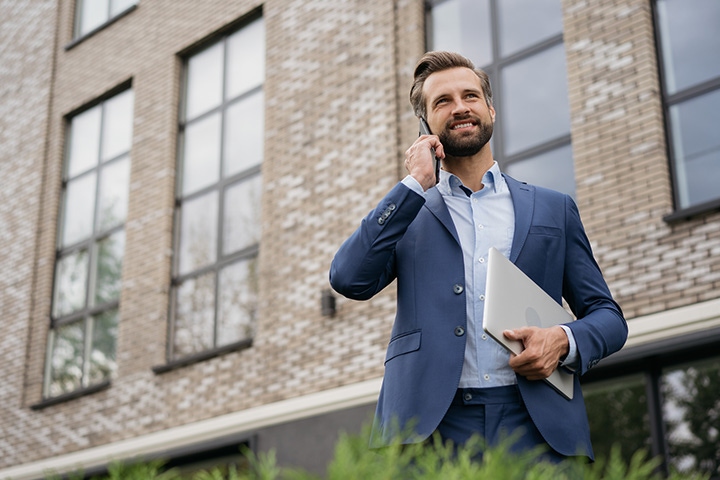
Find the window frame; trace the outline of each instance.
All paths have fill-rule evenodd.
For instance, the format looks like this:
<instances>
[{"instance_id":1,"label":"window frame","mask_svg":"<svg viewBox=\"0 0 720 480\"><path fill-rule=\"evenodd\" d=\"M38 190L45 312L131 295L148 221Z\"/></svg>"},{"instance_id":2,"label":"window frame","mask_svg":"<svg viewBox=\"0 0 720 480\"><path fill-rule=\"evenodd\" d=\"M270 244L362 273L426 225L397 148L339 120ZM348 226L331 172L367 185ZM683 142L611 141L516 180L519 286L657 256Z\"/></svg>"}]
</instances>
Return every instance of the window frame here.
<instances>
[{"instance_id":1,"label":"window frame","mask_svg":"<svg viewBox=\"0 0 720 480\"><path fill-rule=\"evenodd\" d=\"M507 55L503 56L501 52L501 29L497 0L488 0L490 20L491 44L491 62L485 65L476 65L488 74L493 92L493 105L498 112L504 112L503 104L501 74L504 68L530 58L559 45L564 45L564 32L557 33L542 40L522 47ZM505 117L501 114L496 117L493 133L492 141L493 156L503 170L516 163L568 146L572 147L572 137L571 132L545 140L508 155L506 151L506 136L504 130ZM432 46L433 29L432 8L449 0L425 0L425 48L427 52ZM576 191L576 183L573 171L573 192ZM568 110L570 126L572 119Z\"/></svg>"},{"instance_id":2,"label":"window frame","mask_svg":"<svg viewBox=\"0 0 720 480\"><path fill-rule=\"evenodd\" d=\"M72 40L63 48L67 51L73 48L88 38L93 36L129 14L138 8L140 0L136 0L134 4L130 5L113 16L109 14L107 20L95 27L84 33L80 33L80 26L82 11L82 3L86 0L75 0L73 7L72 32ZM112 0L108 0L108 10L110 10Z\"/></svg>"},{"instance_id":3,"label":"window frame","mask_svg":"<svg viewBox=\"0 0 720 480\"><path fill-rule=\"evenodd\" d=\"M120 306L120 295L115 299L99 303L95 301L99 247L102 242L121 232L125 232L127 217L121 222L110 227L98 228L98 209L100 202L100 188L103 170L123 161L127 161L132 170L132 137L128 149L107 159L102 160L103 130L106 121L105 104L120 95L132 92L133 113L135 101L131 78L85 105L63 117L63 135L64 143L62 161L61 197L58 206L55 237L55 249L52 280L52 290L43 370L42 393L42 400L31 407L37 409L56 404L107 388L111 383L111 377L92 383L89 378L88 361L89 354L92 350L92 339L88 340L88 336L92 333L88 325L95 322L95 318L105 313L115 311L119 322ZM83 371L79 386L72 390L55 395L50 394L54 341L57 329L76 323L83 323ZM88 236L63 246L63 235L66 219L67 188L70 181L78 179L88 175L95 175L95 188L92 224L92 230ZM103 111L100 116L97 164L69 178L72 121L79 115L99 106ZM84 298L82 307L67 313L55 314L59 264L60 260L82 251L86 251L87 261ZM134 124L134 113L129 120ZM123 262L124 260L125 245L123 242Z\"/></svg>"},{"instance_id":4,"label":"window frame","mask_svg":"<svg viewBox=\"0 0 720 480\"><path fill-rule=\"evenodd\" d=\"M250 182L259 177L262 182L262 162L228 175L223 175L223 154L227 111L240 102L265 91L265 81L229 99L224 98L227 87L227 44L231 36L257 21L265 21L262 9L258 9L220 30L206 40L178 54L182 63L182 79L180 83L177 134L176 174L173 220L173 255L171 266L170 290L168 312L168 324L165 363L151 368L155 373L159 374L236 351L250 348L253 344L253 337L222 345L217 345L218 313L220 290L219 281L223 268L246 261L257 261L261 244L258 242L227 254L222 252L223 242L225 203L224 196L228 189L246 182ZM215 280L213 296L213 347L185 355L175 355L175 339L178 290L183 283L194 278L199 278L211 273ZM215 248L217 255L212 263L180 273L181 216L183 203L217 191L218 203ZM188 124L192 124L217 114L221 115L220 133L219 137L220 149L219 175L216 181L183 195L183 150L184 134ZM189 122L186 118L189 59L220 42L224 44L222 79L222 100L218 105L192 118ZM265 131L263 127L262 137L264 145ZM266 46L262 55L268 55ZM263 109L267 106L263 96Z\"/></svg>"},{"instance_id":5,"label":"window frame","mask_svg":"<svg viewBox=\"0 0 720 480\"><path fill-rule=\"evenodd\" d=\"M670 109L674 106L711 92L720 90L720 75L712 79L706 80L687 88L682 89L672 94L667 93L666 83L666 66L663 54L662 33L660 29L660 21L657 0L650 1L653 24L653 32L655 45L658 77L661 97L667 164L671 182L673 206L673 211L662 219L669 224L676 223L720 210L720 195L715 199L704 202L687 207L680 207L679 180L676 172L675 143L672 133L673 128Z\"/></svg>"},{"instance_id":6,"label":"window frame","mask_svg":"<svg viewBox=\"0 0 720 480\"><path fill-rule=\"evenodd\" d=\"M638 374L645 377L651 448L650 456L661 458L660 470L667 476L669 472L669 448L666 438L666 431L663 410L662 379L664 372L672 367L694 362L699 362L718 357L717 345L720 341L720 327L706 330L624 349L604 359L595 367L581 376L581 385L586 386L595 383Z\"/></svg>"}]
</instances>

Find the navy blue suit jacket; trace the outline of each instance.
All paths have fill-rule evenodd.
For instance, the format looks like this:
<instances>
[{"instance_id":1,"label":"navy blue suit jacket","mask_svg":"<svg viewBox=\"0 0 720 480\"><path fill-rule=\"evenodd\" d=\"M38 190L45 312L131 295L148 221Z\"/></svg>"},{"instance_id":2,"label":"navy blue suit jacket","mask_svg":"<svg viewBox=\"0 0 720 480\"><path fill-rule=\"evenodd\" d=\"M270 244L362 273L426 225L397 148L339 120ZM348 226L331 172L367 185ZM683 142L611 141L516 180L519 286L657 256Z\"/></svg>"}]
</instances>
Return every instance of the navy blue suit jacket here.
<instances>
[{"instance_id":1,"label":"navy blue suit jacket","mask_svg":"<svg viewBox=\"0 0 720 480\"><path fill-rule=\"evenodd\" d=\"M378 402L372 440L374 446L386 444L401 431L407 434L407 426L412 424L414 433L403 436L403 443L422 441L434 432L446 412L457 389L463 365L466 335L456 335L456 326L467 331L463 257L457 234L448 209L436 188L429 189L424 198L399 182L341 246L330 267L330 283L335 290L350 299L368 300L397 278L397 310L385 361L385 374ZM568 400L542 381L531 381L517 375L518 386L531 418L548 444L564 456L583 454L593 458L587 416L578 378L603 358L621 348L627 337L627 326L619 306L613 299L594 258L575 204L568 195L526 184L505 176L511 193L515 214L515 230L510 259L559 303L565 299L578 320L568 324L576 339L580 363L576 376L574 399Z\"/></svg>"}]
</instances>

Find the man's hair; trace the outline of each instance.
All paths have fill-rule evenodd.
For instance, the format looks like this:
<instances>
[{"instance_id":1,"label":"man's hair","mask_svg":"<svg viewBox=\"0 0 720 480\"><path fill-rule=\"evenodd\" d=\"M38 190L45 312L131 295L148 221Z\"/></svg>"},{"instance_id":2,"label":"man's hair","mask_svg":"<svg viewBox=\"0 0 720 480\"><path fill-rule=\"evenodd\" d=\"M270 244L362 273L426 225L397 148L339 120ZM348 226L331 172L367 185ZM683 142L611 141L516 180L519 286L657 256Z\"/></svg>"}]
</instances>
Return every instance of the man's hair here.
<instances>
[{"instance_id":1,"label":"man's hair","mask_svg":"<svg viewBox=\"0 0 720 480\"><path fill-rule=\"evenodd\" d=\"M488 106L492 106L492 93L488 75L482 70L475 67L472 61L461 55L456 53L443 51L433 51L425 54L418 62L414 71L414 80L410 92L410 102L413 108L415 115L425 117L427 113L426 108L426 100L423 93L424 82L431 74L442 71L454 68L463 67L471 69L479 78L485 100Z\"/></svg>"}]
</instances>

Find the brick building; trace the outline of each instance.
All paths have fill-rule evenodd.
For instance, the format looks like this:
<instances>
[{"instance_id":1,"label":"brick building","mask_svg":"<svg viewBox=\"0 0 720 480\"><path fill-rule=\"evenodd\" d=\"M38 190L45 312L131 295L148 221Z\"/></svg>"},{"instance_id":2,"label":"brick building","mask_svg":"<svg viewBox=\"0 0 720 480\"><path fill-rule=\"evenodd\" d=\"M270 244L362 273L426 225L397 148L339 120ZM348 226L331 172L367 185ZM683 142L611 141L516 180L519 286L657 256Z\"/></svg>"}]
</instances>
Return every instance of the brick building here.
<instances>
[{"instance_id":1,"label":"brick building","mask_svg":"<svg viewBox=\"0 0 720 480\"><path fill-rule=\"evenodd\" d=\"M418 132L407 98L413 66L425 49L451 49L468 55L491 75L498 115L492 149L502 168L516 178L570 192L576 199L597 258L630 324L628 345L589 374L584 385L597 453L620 441L626 456L642 446L679 468L702 467L718 475L717 464L703 452L720 450L716 434L719 421L704 398L720 391L720 218L720 144L716 132L720 123L720 8L714 0L429 1L417 0L209 0L201 2L170 0L0 0L0 373L0 478L41 479L47 470L101 472L112 459L163 457L175 465L220 463L238 455L238 446L277 451L280 463L322 472L339 430L355 431L370 418L379 389L395 301L392 288L370 302L329 301L327 270L335 250L379 198L404 176L401 158ZM692 419L709 416L710 423L698 428Z\"/></svg>"}]
</instances>

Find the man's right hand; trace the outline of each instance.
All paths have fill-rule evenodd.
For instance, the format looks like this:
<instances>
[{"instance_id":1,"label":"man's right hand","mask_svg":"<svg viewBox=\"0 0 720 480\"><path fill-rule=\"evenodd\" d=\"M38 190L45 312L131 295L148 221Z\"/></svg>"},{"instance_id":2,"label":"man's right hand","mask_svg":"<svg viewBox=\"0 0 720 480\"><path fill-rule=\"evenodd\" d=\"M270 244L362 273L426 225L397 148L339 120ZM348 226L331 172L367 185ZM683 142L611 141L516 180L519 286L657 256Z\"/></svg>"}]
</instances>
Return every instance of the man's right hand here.
<instances>
[{"instance_id":1,"label":"man's right hand","mask_svg":"<svg viewBox=\"0 0 720 480\"><path fill-rule=\"evenodd\" d=\"M435 172L435 167L432 155L431 149L435 148L435 155L440 161L445 157L443 147L436 135L422 135L406 150L404 164L409 174L419 182L424 191L436 185Z\"/></svg>"}]
</instances>

